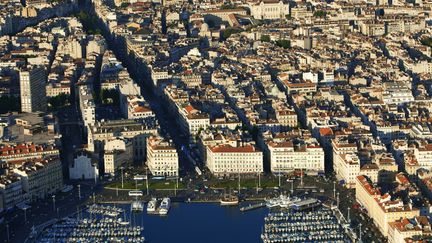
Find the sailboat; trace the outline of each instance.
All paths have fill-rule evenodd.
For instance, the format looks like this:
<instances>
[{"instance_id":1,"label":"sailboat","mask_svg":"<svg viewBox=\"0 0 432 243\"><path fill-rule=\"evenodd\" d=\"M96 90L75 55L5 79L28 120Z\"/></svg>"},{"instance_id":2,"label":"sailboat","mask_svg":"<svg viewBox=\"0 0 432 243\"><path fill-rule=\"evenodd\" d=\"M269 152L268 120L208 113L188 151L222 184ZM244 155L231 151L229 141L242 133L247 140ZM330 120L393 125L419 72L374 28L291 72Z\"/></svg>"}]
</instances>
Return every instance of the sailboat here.
<instances>
[{"instance_id":1,"label":"sailboat","mask_svg":"<svg viewBox=\"0 0 432 243\"><path fill-rule=\"evenodd\" d=\"M224 195L220 200L220 204L223 206L234 206L239 204L239 200L238 196L236 196L230 193L231 194L228 194L224 193Z\"/></svg>"}]
</instances>

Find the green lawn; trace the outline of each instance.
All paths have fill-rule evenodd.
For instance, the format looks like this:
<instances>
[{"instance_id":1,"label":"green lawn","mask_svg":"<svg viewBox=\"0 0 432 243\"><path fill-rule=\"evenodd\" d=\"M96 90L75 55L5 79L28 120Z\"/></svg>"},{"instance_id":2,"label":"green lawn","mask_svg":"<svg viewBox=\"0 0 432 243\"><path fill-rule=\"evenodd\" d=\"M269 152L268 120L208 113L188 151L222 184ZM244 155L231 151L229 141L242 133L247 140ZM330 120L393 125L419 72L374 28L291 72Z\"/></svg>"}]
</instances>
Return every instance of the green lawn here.
<instances>
[{"instance_id":1,"label":"green lawn","mask_svg":"<svg viewBox=\"0 0 432 243\"><path fill-rule=\"evenodd\" d=\"M170 189L174 190L176 184L176 180L167 180L169 181L163 180L150 180L149 183L149 189ZM135 189L135 181L126 181L125 180L123 189L131 189ZM146 190L146 181L142 181L137 184L137 189L142 190ZM107 187L114 188L119 187L117 188L122 189L122 187L121 182L116 182L111 184L107 185ZM184 183L179 181L178 184L178 188L176 189L183 189L186 187Z\"/></svg>"},{"instance_id":2,"label":"green lawn","mask_svg":"<svg viewBox=\"0 0 432 243\"><path fill-rule=\"evenodd\" d=\"M216 180L218 179L211 181L209 184L211 188L230 188L234 189L238 188L238 179L230 180ZM276 178L268 178L264 179L261 179L261 188L270 188L277 187L278 185L278 179ZM241 188L256 188L258 183L258 179L257 178L254 178L250 179L241 179L240 182Z\"/></svg>"}]
</instances>

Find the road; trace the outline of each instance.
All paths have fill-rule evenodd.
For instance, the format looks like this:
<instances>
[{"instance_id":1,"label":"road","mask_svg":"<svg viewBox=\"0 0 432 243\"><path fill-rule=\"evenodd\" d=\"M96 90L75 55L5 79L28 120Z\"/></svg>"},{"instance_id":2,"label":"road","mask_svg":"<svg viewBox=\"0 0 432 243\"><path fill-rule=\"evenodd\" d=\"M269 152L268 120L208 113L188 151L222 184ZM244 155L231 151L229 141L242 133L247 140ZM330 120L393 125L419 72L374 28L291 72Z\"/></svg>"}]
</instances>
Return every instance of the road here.
<instances>
[{"instance_id":1,"label":"road","mask_svg":"<svg viewBox=\"0 0 432 243\"><path fill-rule=\"evenodd\" d=\"M33 226L37 226L55 218L61 218L76 212L76 210L92 200L93 191L99 192L102 188L100 187L96 188L91 184L80 184L81 199L79 199L78 187L75 185L72 191L65 193L57 193L54 199L48 198L45 200L40 200L31 204L31 208L27 209L26 212L20 209L15 208L14 211L7 213L4 224L0 225L0 242L24 242L24 241L30 233ZM9 229L9 241L7 240L8 236L7 230Z\"/></svg>"}]
</instances>

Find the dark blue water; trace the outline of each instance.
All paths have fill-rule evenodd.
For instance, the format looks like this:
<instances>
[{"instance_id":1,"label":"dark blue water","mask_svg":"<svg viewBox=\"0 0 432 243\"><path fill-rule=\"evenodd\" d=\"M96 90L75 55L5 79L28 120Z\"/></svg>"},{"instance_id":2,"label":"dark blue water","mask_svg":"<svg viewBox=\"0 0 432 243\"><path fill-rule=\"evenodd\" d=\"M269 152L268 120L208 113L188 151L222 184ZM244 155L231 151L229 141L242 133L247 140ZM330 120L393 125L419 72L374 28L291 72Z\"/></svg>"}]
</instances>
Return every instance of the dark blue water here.
<instances>
[{"instance_id":1,"label":"dark blue water","mask_svg":"<svg viewBox=\"0 0 432 243\"><path fill-rule=\"evenodd\" d=\"M263 208L247 212L240 212L238 207L223 207L218 204L202 203L173 203L168 216L149 215L145 213L134 213L132 217L132 222L144 226L144 235L147 241L153 243L171 243L175 242L202 243L211 243L246 242L248 243L261 242L260 236L264 222L264 218L268 211L266 208Z\"/></svg>"}]
</instances>

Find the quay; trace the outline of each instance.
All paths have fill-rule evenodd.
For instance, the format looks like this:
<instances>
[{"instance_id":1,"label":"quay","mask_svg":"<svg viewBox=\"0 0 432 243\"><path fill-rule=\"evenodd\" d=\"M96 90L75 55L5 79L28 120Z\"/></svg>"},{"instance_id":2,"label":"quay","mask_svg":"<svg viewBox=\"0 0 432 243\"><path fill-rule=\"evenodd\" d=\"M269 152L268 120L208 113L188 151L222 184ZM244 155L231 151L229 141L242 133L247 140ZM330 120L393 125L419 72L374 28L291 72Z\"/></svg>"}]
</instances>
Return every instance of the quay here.
<instances>
[{"instance_id":1,"label":"quay","mask_svg":"<svg viewBox=\"0 0 432 243\"><path fill-rule=\"evenodd\" d=\"M252 210L264 207L266 206L266 203L264 202L260 202L262 203L252 204L247 205L249 206L240 207L240 211L243 212Z\"/></svg>"}]
</instances>

